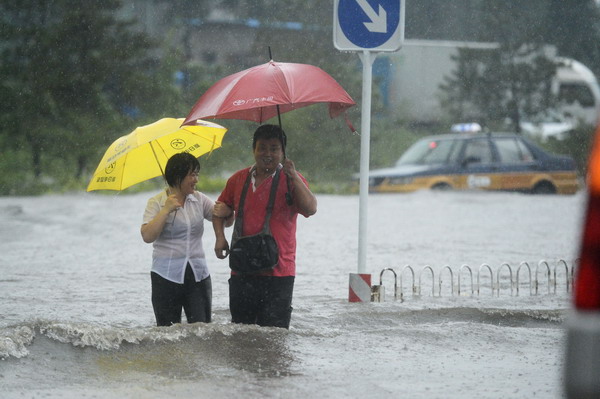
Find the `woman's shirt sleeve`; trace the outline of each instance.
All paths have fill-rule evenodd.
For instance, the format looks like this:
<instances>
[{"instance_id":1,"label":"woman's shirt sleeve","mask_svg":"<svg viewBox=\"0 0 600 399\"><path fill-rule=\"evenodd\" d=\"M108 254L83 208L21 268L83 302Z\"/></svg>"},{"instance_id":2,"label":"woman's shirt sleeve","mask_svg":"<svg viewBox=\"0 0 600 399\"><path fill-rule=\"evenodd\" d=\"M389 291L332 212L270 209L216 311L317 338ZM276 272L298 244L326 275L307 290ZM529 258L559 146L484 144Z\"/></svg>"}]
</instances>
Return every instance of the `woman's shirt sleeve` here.
<instances>
[{"instance_id":1,"label":"woman's shirt sleeve","mask_svg":"<svg viewBox=\"0 0 600 399\"><path fill-rule=\"evenodd\" d=\"M148 200L146 208L143 217L143 224L146 224L153 220L160 210L160 205L154 196Z\"/></svg>"},{"instance_id":2,"label":"woman's shirt sleeve","mask_svg":"<svg viewBox=\"0 0 600 399\"><path fill-rule=\"evenodd\" d=\"M204 219L211 221L213 220L213 215L214 201L206 195L202 193L200 193L200 195L202 203Z\"/></svg>"}]
</instances>

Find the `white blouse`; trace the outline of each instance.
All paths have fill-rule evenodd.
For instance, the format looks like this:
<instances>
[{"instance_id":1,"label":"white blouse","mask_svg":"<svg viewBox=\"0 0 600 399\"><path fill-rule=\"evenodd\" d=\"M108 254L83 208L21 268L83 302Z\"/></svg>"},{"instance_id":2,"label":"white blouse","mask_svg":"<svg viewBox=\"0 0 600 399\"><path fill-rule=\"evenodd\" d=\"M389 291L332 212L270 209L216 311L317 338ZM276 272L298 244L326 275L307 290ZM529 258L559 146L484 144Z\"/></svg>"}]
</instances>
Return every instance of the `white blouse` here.
<instances>
[{"instance_id":1,"label":"white blouse","mask_svg":"<svg viewBox=\"0 0 600 399\"><path fill-rule=\"evenodd\" d=\"M212 211L215 203L203 193L195 191L187 196L184 207L170 213L160 235L153 243L153 256L152 271L166 279L183 285L186 265L189 261L197 282L209 277L209 272L202 243L202 238L204 230L204 220L212 221ZM167 197L166 189L148 200L143 219L143 224L150 222L165 204Z\"/></svg>"}]
</instances>

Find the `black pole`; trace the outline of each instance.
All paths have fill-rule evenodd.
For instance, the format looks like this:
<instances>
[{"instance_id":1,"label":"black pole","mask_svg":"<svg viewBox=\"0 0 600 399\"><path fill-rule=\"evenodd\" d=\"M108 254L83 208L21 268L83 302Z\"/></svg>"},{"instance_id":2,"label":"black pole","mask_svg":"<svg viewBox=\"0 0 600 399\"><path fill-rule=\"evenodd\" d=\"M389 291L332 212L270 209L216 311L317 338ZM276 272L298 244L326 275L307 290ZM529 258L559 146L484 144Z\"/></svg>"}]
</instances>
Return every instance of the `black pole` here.
<instances>
[{"instance_id":1,"label":"black pole","mask_svg":"<svg viewBox=\"0 0 600 399\"><path fill-rule=\"evenodd\" d=\"M281 143L282 141L284 160L286 157L286 151L284 142L282 125L279 104L277 104L276 107L279 126L282 132ZM286 201L286 202L290 207L293 203L293 199L290 192L290 180L286 178L287 182L287 191L285 195ZM271 62L273 60L272 55L271 48L272 47L268 46L269 58ZM284 140L287 141L287 139Z\"/></svg>"},{"instance_id":2,"label":"black pole","mask_svg":"<svg viewBox=\"0 0 600 399\"><path fill-rule=\"evenodd\" d=\"M280 109L278 103L276 106L278 119L279 127L282 128L282 121L281 123ZM268 46L268 50L269 56L270 61L274 61L273 60L271 49L271 46Z\"/></svg>"},{"instance_id":3,"label":"black pole","mask_svg":"<svg viewBox=\"0 0 600 399\"><path fill-rule=\"evenodd\" d=\"M282 123L281 121L280 108L278 103L276 106L278 119L279 127L282 128Z\"/></svg>"}]
</instances>

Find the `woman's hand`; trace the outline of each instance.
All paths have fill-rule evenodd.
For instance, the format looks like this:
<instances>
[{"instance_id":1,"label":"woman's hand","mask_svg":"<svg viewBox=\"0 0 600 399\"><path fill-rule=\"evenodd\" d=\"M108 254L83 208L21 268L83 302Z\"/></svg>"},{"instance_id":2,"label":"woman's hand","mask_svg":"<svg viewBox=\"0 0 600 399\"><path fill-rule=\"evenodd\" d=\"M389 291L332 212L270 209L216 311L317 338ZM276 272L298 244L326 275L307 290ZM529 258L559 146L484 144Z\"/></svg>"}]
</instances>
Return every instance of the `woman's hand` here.
<instances>
[{"instance_id":1,"label":"woman's hand","mask_svg":"<svg viewBox=\"0 0 600 399\"><path fill-rule=\"evenodd\" d=\"M182 204L175 194L173 194L168 196L165 202L164 209L165 207L169 214L170 213L182 207Z\"/></svg>"}]
</instances>

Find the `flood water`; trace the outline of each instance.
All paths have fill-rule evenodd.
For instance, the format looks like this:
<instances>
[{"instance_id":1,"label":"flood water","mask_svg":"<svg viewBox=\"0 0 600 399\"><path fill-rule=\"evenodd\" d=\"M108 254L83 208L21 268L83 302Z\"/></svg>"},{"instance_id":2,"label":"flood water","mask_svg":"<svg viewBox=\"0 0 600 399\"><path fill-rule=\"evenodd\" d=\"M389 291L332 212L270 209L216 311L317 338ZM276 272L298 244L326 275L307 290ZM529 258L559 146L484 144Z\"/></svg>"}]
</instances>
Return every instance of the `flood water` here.
<instances>
[{"instance_id":1,"label":"flood water","mask_svg":"<svg viewBox=\"0 0 600 399\"><path fill-rule=\"evenodd\" d=\"M456 192L369 196L367 272L372 274L373 284L378 284L381 269L393 268L398 274L410 264L421 295L413 295L408 268L403 275L403 300L394 300L392 273L383 274L387 300L379 303L348 303L348 274L357 272L358 196L318 196L319 208L315 217L298 219L297 274L291 330L230 324L228 310L227 263L213 256L214 237L208 224L204 241L213 283L213 323L156 328L150 300L151 245L142 242L139 230L146 201L153 193L115 195L78 193L37 197L0 197L0 398L88 398L239 397L333 398L344 397L467 398L561 398L563 321L571 304L561 260L571 267L577 255L584 192L571 196L533 196L509 193ZM520 272L519 296L509 283L508 266L501 274L500 293L491 291L489 273L481 273L480 294L472 293L469 277L463 273L461 296L457 292L458 272L464 264L470 267L474 282L481 264L489 264L495 282L497 270L506 262L514 273L526 261L535 280L536 265L544 259L557 274L555 295L552 272L549 285L545 266L540 269L537 296L524 267ZM428 265L435 273L434 280L422 270ZM448 266L453 272L453 289L449 284Z\"/></svg>"}]
</instances>

